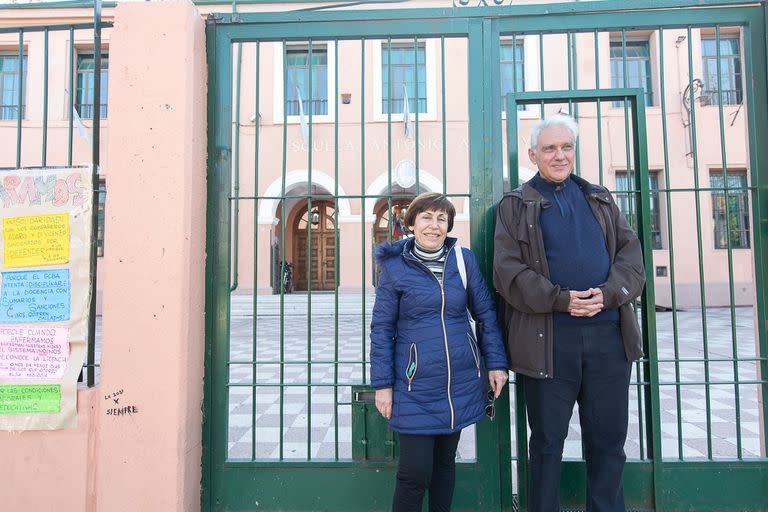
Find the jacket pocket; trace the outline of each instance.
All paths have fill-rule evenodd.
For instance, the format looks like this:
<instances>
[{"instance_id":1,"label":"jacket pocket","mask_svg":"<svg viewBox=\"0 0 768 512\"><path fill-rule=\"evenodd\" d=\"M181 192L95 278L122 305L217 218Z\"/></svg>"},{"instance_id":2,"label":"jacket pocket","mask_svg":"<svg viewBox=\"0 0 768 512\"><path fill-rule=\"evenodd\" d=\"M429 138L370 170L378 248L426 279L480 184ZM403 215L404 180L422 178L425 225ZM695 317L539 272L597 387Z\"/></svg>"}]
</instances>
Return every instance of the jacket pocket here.
<instances>
[{"instance_id":1,"label":"jacket pocket","mask_svg":"<svg viewBox=\"0 0 768 512\"><path fill-rule=\"evenodd\" d=\"M477 370L478 378L482 377L481 376L480 365L480 354L479 349L475 340L471 334L467 332L467 337L469 344L475 363Z\"/></svg>"},{"instance_id":2,"label":"jacket pocket","mask_svg":"<svg viewBox=\"0 0 768 512\"><path fill-rule=\"evenodd\" d=\"M509 360L512 370L536 378L544 378L544 374L547 373L547 335L546 315L531 315L512 309L507 326L507 346Z\"/></svg>"},{"instance_id":3,"label":"jacket pocket","mask_svg":"<svg viewBox=\"0 0 768 512\"><path fill-rule=\"evenodd\" d=\"M418 368L418 351L415 343L411 343L409 350L408 362L405 369L405 376L408 382L408 391L411 391L412 382L417 372Z\"/></svg>"},{"instance_id":4,"label":"jacket pocket","mask_svg":"<svg viewBox=\"0 0 768 512\"><path fill-rule=\"evenodd\" d=\"M524 263L525 263L532 268L538 272L540 268L538 261L534 263L533 253L530 242L527 238L525 239L519 239L518 242L520 252L520 256Z\"/></svg>"}]
</instances>

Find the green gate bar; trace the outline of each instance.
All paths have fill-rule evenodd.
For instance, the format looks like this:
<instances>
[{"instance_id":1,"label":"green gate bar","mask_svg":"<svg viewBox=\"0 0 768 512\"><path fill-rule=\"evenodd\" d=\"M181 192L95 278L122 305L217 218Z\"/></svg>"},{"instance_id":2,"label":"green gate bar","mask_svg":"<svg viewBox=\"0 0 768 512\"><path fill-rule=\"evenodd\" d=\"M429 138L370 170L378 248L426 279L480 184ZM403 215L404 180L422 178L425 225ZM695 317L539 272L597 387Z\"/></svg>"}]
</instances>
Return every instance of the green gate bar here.
<instances>
[{"instance_id":1,"label":"green gate bar","mask_svg":"<svg viewBox=\"0 0 768 512\"><path fill-rule=\"evenodd\" d=\"M44 59L43 76L46 77L43 86L43 112L42 135L42 146L41 165L45 168L47 160L47 146L48 124L48 82L47 78L49 74L48 72L49 58L49 31L46 27L44 31Z\"/></svg>"},{"instance_id":2,"label":"green gate bar","mask_svg":"<svg viewBox=\"0 0 768 512\"><path fill-rule=\"evenodd\" d=\"M675 278L674 249L673 233L672 229L673 223L672 207L670 190L669 153L667 130L666 95L665 84L665 73L660 73L660 99L665 179L667 218L668 247L670 263L669 267L670 279L670 288L672 311L673 340L676 402L678 459L683 460L683 443L681 394L680 377L680 359L677 310ZM659 44L660 66L664 70L664 44ZM659 40L663 42L663 28L659 26Z\"/></svg>"},{"instance_id":3,"label":"green gate bar","mask_svg":"<svg viewBox=\"0 0 768 512\"><path fill-rule=\"evenodd\" d=\"M338 412L339 404L338 386L339 382L339 297L340 273L339 257L334 260L334 367L333 375L334 407L333 415L334 423L334 460L339 461L339 416ZM338 100L339 92L339 77L338 73L339 65L338 49L339 41L335 39L334 44L334 89L335 93L334 102L334 179L335 183L334 194L335 198L334 203L335 218L334 227L334 247L338 251L340 246L339 225L339 219L338 215L339 207L338 197L339 193L339 129L339 105Z\"/></svg>"},{"instance_id":4,"label":"green gate bar","mask_svg":"<svg viewBox=\"0 0 768 512\"><path fill-rule=\"evenodd\" d=\"M69 88L67 93L68 103L68 110L67 114L68 124L68 150L67 165L71 166L72 164L73 135L74 115L73 116L75 97L75 72L76 74L75 64L74 27L69 27L69 63L70 63L68 71L69 75Z\"/></svg>"},{"instance_id":5,"label":"green gate bar","mask_svg":"<svg viewBox=\"0 0 768 512\"><path fill-rule=\"evenodd\" d=\"M735 415L737 440L737 458L742 459L741 423L739 377L738 360L739 360L737 343L734 287L732 246L730 233L727 234L726 241L729 288L729 297L731 320L731 336L733 355L734 392L735 404ZM721 69L720 24L715 26L716 34L716 50L718 106L718 113L721 159L721 169L723 174L725 201L727 209L729 194L729 186L725 139Z\"/></svg>"},{"instance_id":6,"label":"green gate bar","mask_svg":"<svg viewBox=\"0 0 768 512\"><path fill-rule=\"evenodd\" d=\"M17 121L16 168L21 168L22 125L22 120L24 116L23 100L24 94L24 57L23 53L24 33L24 29L19 29L18 33L17 68L19 73L18 77L19 89L17 95Z\"/></svg>"},{"instance_id":7,"label":"green gate bar","mask_svg":"<svg viewBox=\"0 0 768 512\"><path fill-rule=\"evenodd\" d=\"M237 43L236 72L234 116L234 146L233 150L234 156L233 162L234 168L234 182L233 191L235 202L234 206L233 231L233 244L236 250L233 252L232 275L232 283L230 287L230 291L235 291L238 287L238 257L239 251L237 250L239 237L239 209L240 187L240 175L239 171L240 165L240 111L242 59L242 43Z\"/></svg>"},{"instance_id":8,"label":"green gate bar","mask_svg":"<svg viewBox=\"0 0 768 512\"><path fill-rule=\"evenodd\" d=\"M255 44L255 83L254 92L255 118L256 126L254 134L254 180L255 188L258 189L259 183L260 128L261 122L258 106L260 102L260 86L261 46L258 40ZM257 376L258 346L257 342L258 334L258 294L253 292L252 319L252 362L251 373L253 383L257 382ZM253 202L253 260L253 272L252 289L257 291L258 267L258 230L259 202L256 198ZM251 428L251 459L256 459L256 444L257 440L256 431L256 387L251 389ZM279 280L282 281L282 274Z\"/></svg>"},{"instance_id":9,"label":"green gate bar","mask_svg":"<svg viewBox=\"0 0 768 512\"><path fill-rule=\"evenodd\" d=\"M707 441L707 457L712 459L712 449L711 438L712 434L711 419L711 400L709 384L710 380L709 362L708 333L707 324L705 282L703 260L703 249L701 219L701 211L699 175L696 123L696 110L694 98L692 43L690 44L692 31L690 24L687 28L688 52L688 85L691 96L690 107L690 134L693 158L694 195L695 199L697 223L696 224L698 259L701 311L702 333L702 343L704 354L705 388L705 397Z\"/></svg>"},{"instance_id":10,"label":"green gate bar","mask_svg":"<svg viewBox=\"0 0 768 512\"><path fill-rule=\"evenodd\" d=\"M365 206L366 198L365 179L366 175L365 170L365 160L366 156L365 147L365 109L361 108L360 132L361 174L361 186L360 190L361 206L360 210L361 240L365 240L366 231L365 218ZM366 249L365 244L362 244L361 251L361 321L364 326L366 323ZM361 380L364 385L367 381L366 379L365 362L366 358L365 354L366 340L365 332L361 332L361 347L363 364L361 368ZM360 40L361 69L365 69L365 44L366 40L363 36ZM361 99L361 105L365 98L365 73L360 73ZM372 268L372 277L375 273Z\"/></svg>"}]
</instances>

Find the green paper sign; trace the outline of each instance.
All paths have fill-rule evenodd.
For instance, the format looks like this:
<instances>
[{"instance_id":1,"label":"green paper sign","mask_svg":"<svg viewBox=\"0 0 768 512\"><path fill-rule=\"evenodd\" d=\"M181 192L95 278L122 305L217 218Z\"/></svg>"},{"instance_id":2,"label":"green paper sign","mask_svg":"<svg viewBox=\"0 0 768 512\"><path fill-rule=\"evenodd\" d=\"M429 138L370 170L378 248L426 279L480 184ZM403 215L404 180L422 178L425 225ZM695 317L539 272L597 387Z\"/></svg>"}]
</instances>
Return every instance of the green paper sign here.
<instances>
[{"instance_id":1,"label":"green paper sign","mask_svg":"<svg viewBox=\"0 0 768 512\"><path fill-rule=\"evenodd\" d=\"M45 384L41 385L0 385L0 414L46 413L58 413L60 409L61 392L60 385L56 384L50 385Z\"/></svg>"}]
</instances>

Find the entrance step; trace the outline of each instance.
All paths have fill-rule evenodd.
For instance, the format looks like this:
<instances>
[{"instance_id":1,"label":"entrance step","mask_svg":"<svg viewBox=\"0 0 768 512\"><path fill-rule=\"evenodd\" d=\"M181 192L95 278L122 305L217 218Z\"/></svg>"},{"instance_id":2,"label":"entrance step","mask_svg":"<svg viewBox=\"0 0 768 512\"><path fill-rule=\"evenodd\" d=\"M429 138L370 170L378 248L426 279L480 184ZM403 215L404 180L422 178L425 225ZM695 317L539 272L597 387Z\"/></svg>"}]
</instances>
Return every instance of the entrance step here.
<instances>
[{"instance_id":1,"label":"entrance step","mask_svg":"<svg viewBox=\"0 0 768 512\"><path fill-rule=\"evenodd\" d=\"M366 318L370 318L375 298L375 294L347 293L338 293L338 316L362 316L363 302L366 313ZM336 293L318 292L311 295L311 316L333 316L336 311ZM310 295L303 293L284 294L283 305L284 316L307 316L310 303ZM246 317L253 316L253 310L254 296L249 294L236 294L231 296L231 317ZM280 295L255 295L258 316L280 316Z\"/></svg>"}]
</instances>

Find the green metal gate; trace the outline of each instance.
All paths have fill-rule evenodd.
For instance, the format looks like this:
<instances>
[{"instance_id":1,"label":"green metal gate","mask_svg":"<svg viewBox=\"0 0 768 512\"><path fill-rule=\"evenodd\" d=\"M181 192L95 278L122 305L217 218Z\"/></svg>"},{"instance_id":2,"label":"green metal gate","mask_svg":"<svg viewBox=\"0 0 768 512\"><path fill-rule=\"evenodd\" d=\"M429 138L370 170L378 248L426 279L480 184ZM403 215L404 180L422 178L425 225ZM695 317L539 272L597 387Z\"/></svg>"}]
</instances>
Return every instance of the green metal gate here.
<instances>
[{"instance_id":1,"label":"green metal gate","mask_svg":"<svg viewBox=\"0 0 768 512\"><path fill-rule=\"evenodd\" d=\"M625 482L628 507L642 510L768 510L768 462L766 458L768 371L766 290L768 150L762 142L768 133L766 6L757 2L652 0L632 3L611 1L439 9L317 10L213 15L207 25L209 75L207 329L203 479L204 510L388 510L398 445L373 408L367 383L367 330L373 298L372 244L383 225L388 237L398 236L398 213L417 192L437 189L453 199L464 225L458 231L476 254L486 277L491 275L494 204L525 175L517 150L524 149L530 124L543 115L564 109L577 118L582 129L575 172L609 188L643 240L649 286L638 304L647 356L634 366L630 434ZM457 473L455 510L526 509L526 423L521 393L504 393L493 422L484 421L464 433ZM583 506L585 470L578 445L564 454L563 507Z\"/></svg>"}]
</instances>

